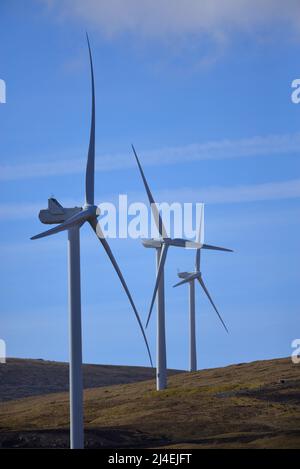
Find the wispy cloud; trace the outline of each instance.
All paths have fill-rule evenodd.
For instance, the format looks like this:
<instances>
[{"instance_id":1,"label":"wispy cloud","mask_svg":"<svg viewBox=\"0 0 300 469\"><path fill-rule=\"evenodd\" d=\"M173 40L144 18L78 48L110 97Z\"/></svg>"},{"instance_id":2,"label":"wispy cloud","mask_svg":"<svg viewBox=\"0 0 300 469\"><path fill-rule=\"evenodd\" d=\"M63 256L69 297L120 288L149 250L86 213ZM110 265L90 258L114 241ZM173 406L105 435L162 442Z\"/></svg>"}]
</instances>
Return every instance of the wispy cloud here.
<instances>
[{"instance_id":1,"label":"wispy cloud","mask_svg":"<svg viewBox=\"0 0 300 469\"><path fill-rule=\"evenodd\" d=\"M298 0L251 0L227 0L223 2L219 0L161 0L157 2L150 0L84 0L43 0L49 7L53 7L63 19L76 18L87 24L96 26L95 30L101 33L103 37L112 38L127 33L138 35L145 38L181 38L189 34L198 35L205 34L219 41L222 36L225 41L238 30L253 35L259 30L267 35L267 26L274 23L284 24L287 35L293 31L300 31L300 5Z\"/></svg>"},{"instance_id":2,"label":"wispy cloud","mask_svg":"<svg viewBox=\"0 0 300 469\"><path fill-rule=\"evenodd\" d=\"M32 203L9 203L5 204L0 204L0 221L15 220L22 220L26 219L31 218L35 215L36 217L43 205L36 204Z\"/></svg>"},{"instance_id":3,"label":"wispy cloud","mask_svg":"<svg viewBox=\"0 0 300 469\"><path fill-rule=\"evenodd\" d=\"M168 201L170 202L174 200L185 202L203 202L209 204L239 203L259 201L278 200L300 198L300 179L293 180L249 185L243 185L227 187L221 186L214 186L195 189L193 188L183 188L178 191L170 191L168 190L160 191L158 195L160 200Z\"/></svg>"},{"instance_id":4,"label":"wispy cloud","mask_svg":"<svg viewBox=\"0 0 300 469\"><path fill-rule=\"evenodd\" d=\"M157 202L202 202L210 204L241 203L259 201L294 199L300 197L300 179L292 180L249 185L242 185L226 187L222 186L215 186L195 188L179 188L174 190L161 189L155 195ZM0 221L13 220L22 220L36 217L41 207L45 207L45 202L41 203L0 204ZM139 192L135 193L128 193L128 202L145 201L145 196L144 192ZM108 201L117 203L117 194L102 197L102 201ZM73 206L77 204L70 200L65 203L66 206Z\"/></svg>"},{"instance_id":5,"label":"wispy cloud","mask_svg":"<svg viewBox=\"0 0 300 469\"><path fill-rule=\"evenodd\" d=\"M62 22L75 21L80 23L83 27L93 31L93 36L100 35L101 40L113 41L125 37L130 38L134 47L145 47L155 44L161 49L168 51L164 56L164 60L171 61L176 57L182 57L191 65L202 68L211 66L224 57L227 51L237 43L236 38L237 34L242 35L250 39L251 43L268 43L277 41L300 41L300 4L298 0L235 0L162 0L158 1L144 0L39 0L55 18Z\"/></svg>"},{"instance_id":6,"label":"wispy cloud","mask_svg":"<svg viewBox=\"0 0 300 469\"><path fill-rule=\"evenodd\" d=\"M197 143L180 146L165 147L160 149L148 150L138 149L142 157L143 164L149 166L170 165L203 160L211 160L250 157L254 157L293 154L299 154L300 142L300 133L273 135L263 136L256 136L249 138L233 140L228 139L219 141L211 141L203 143ZM51 158L51 160L37 163L31 161L26 164L0 165L0 181L6 181L28 179L39 177L45 177L79 173L84 171L85 165L85 161L81 158L71 159L57 159ZM111 155L105 154L101 154L96 157L96 167L97 171L110 171L126 169L135 166L134 158L128 153ZM41 161L40 155L38 160Z\"/></svg>"}]
</instances>

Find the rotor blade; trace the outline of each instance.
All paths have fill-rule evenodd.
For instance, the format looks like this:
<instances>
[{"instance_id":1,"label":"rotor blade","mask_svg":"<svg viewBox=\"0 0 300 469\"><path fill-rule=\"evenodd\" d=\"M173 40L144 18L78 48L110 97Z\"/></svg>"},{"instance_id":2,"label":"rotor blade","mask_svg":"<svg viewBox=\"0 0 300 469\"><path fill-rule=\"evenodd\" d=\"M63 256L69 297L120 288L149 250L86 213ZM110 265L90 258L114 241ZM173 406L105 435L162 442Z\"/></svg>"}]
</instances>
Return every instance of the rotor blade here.
<instances>
[{"instance_id":1,"label":"rotor blade","mask_svg":"<svg viewBox=\"0 0 300 469\"><path fill-rule=\"evenodd\" d=\"M200 215L199 226L196 241L202 244L204 244L204 203L201 204L201 210Z\"/></svg>"},{"instance_id":2,"label":"rotor blade","mask_svg":"<svg viewBox=\"0 0 300 469\"><path fill-rule=\"evenodd\" d=\"M69 218L64 222L58 225L53 228L32 237L31 236L31 240L33 240L49 236L68 229L75 225L82 224L86 221L87 217L83 210L82 212L77 213Z\"/></svg>"},{"instance_id":3,"label":"rotor blade","mask_svg":"<svg viewBox=\"0 0 300 469\"><path fill-rule=\"evenodd\" d=\"M150 308L146 324L146 328L147 328L151 315L156 297L157 292L161 278L163 272L167 254L168 246L167 244L163 244L160 257L160 260L157 273L156 281L154 289Z\"/></svg>"},{"instance_id":4,"label":"rotor blade","mask_svg":"<svg viewBox=\"0 0 300 469\"><path fill-rule=\"evenodd\" d=\"M202 247L203 249L214 250L230 252L233 252L233 250L226 248L216 246L205 244L204 243Z\"/></svg>"},{"instance_id":5,"label":"rotor blade","mask_svg":"<svg viewBox=\"0 0 300 469\"><path fill-rule=\"evenodd\" d=\"M128 288L121 271L106 239L105 239L101 229L100 223L95 219L89 220L89 221L89 222L96 235L100 241L106 252L119 278L128 298L130 303L132 307L140 328L143 336L149 357L152 368L153 364L150 350L144 329L139 315L132 298Z\"/></svg>"},{"instance_id":6,"label":"rotor blade","mask_svg":"<svg viewBox=\"0 0 300 469\"><path fill-rule=\"evenodd\" d=\"M155 223L159 232L159 235L163 237L163 238L167 238L167 234L164 226L162 220L161 216L155 202L151 192L145 176L133 144L132 145L132 149L139 168L140 173L142 178L151 208L154 217Z\"/></svg>"},{"instance_id":7,"label":"rotor blade","mask_svg":"<svg viewBox=\"0 0 300 469\"><path fill-rule=\"evenodd\" d=\"M92 93L92 110L91 117L90 138L89 145L87 162L86 171L86 192L85 196L86 200L86 204L94 205L94 190L95 154L95 101L94 78L92 57L89 39L88 34L86 34L88 46L90 62L91 73Z\"/></svg>"},{"instance_id":8,"label":"rotor blade","mask_svg":"<svg viewBox=\"0 0 300 469\"><path fill-rule=\"evenodd\" d=\"M194 275L196 274L192 274L181 281L174 285L173 284L173 288L178 287L176 286L180 286L184 284L188 283L196 278L198 278Z\"/></svg>"},{"instance_id":9,"label":"rotor blade","mask_svg":"<svg viewBox=\"0 0 300 469\"><path fill-rule=\"evenodd\" d=\"M199 276L198 279L199 282L207 296L210 302L217 314L219 318L227 333L229 333L229 332L223 320L214 303L207 289L201 276Z\"/></svg>"}]
</instances>

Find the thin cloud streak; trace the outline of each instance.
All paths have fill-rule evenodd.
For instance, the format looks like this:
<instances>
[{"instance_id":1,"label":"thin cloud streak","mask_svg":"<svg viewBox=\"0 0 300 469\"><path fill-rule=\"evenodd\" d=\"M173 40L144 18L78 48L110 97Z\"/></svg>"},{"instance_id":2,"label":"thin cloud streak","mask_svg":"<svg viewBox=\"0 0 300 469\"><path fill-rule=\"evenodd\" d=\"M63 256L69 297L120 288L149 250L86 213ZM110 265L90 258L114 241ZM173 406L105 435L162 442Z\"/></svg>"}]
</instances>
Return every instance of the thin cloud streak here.
<instances>
[{"instance_id":1,"label":"thin cloud streak","mask_svg":"<svg viewBox=\"0 0 300 469\"><path fill-rule=\"evenodd\" d=\"M244 185L227 187L213 186L205 188L200 188L196 190L191 188L181 189L178 191L173 191L165 190L159 192L157 200L168 201L170 202L174 200L189 202L203 202L209 204L240 203L260 201L292 199L300 197L300 179L296 179L294 180L266 183L251 185Z\"/></svg>"},{"instance_id":2,"label":"thin cloud streak","mask_svg":"<svg viewBox=\"0 0 300 469\"><path fill-rule=\"evenodd\" d=\"M280 200L300 198L300 179L294 179L294 180L264 183L260 184L232 186L231 187L217 186L194 188L181 188L174 190L169 190L165 189L157 191L156 196L157 203L166 202L182 202L204 202L205 204L244 203L248 202ZM38 213L41 208L46 206L45 202L41 203L0 204L0 221L27 219L37 217ZM145 201L145 194L142 192L138 193L128 193L128 202L137 201ZM104 196L100 200L117 203L117 194ZM70 200L65 205L70 207L77 205Z\"/></svg>"},{"instance_id":3,"label":"thin cloud streak","mask_svg":"<svg viewBox=\"0 0 300 469\"><path fill-rule=\"evenodd\" d=\"M113 39L125 33L137 36L144 39L178 39L191 34L199 36L205 34L213 38L220 35L226 42L236 31L254 35L259 31L264 31L271 25L279 23L285 25L288 34L299 30L299 20L300 6L298 0L250 0L227 0L223 3L219 0L161 0L155 6L153 0L100 0L42 0L50 8L54 8L55 13L62 19L76 18L86 24L94 26L95 30L107 39Z\"/></svg>"},{"instance_id":4,"label":"thin cloud streak","mask_svg":"<svg viewBox=\"0 0 300 469\"><path fill-rule=\"evenodd\" d=\"M287 154L298 154L300 146L300 133L289 134L262 136L256 136L249 138L234 140L227 139L225 140L191 144L144 151L139 149L144 165L151 166L171 165L206 160L217 160L239 158L269 156L284 156ZM63 159L35 163L7 165L0 166L0 181L25 180L39 177L62 176L68 174L84 173L85 167L85 162L84 158ZM127 169L135 166L135 162L129 153L110 155L106 154L98 155L96 159L96 170L100 172L114 171L118 170Z\"/></svg>"}]
</instances>

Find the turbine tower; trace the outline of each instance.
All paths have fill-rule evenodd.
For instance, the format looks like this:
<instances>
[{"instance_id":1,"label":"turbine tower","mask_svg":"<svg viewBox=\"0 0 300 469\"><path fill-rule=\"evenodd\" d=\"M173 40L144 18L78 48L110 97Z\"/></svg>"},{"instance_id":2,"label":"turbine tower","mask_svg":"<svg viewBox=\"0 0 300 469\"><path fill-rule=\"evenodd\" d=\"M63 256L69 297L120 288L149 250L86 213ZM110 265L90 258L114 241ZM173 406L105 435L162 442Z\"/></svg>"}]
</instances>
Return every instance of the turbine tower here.
<instances>
[{"instance_id":1,"label":"turbine tower","mask_svg":"<svg viewBox=\"0 0 300 469\"><path fill-rule=\"evenodd\" d=\"M211 304L218 316L223 326L228 334L228 330L210 295L205 285L200 268L200 264L201 248L196 250L195 267L194 272L179 272L178 277L184 279L173 286L176 287L188 283L189 285L189 369L192 373L197 370L196 334L195 304L195 281L197 280L200 284ZM197 238L197 242L201 244L203 249L204 245L204 204L202 204L199 229ZM232 252L232 250L224 248L219 248L215 247L215 249L223 251Z\"/></svg>"},{"instance_id":2,"label":"turbine tower","mask_svg":"<svg viewBox=\"0 0 300 469\"><path fill-rule=\"evenodd\" d=\"M171 246L186 248L198 248L202 246L198 243L180 238L171 239L168 236L158 209L151 192L136 152L134 146L132 145L133 150L144 185L150 205L151 209L160 238L154 239L143 240L144 247L156 249L156 263L157 275L146 325L147 328L150 319L155 299L157 299L157 333L156 356L156 389L161 390L165 389L167 385L167 375L166 371L167 367L166 354L165 323L165 306L164 283L164 267L167 255L168 248Z\"/></svg>"},{"instance_id":3,"label":"turbine tower","mask_svg":"<svg viewBox=\"0 0 300 469\"><path fill-rule=\"evenodd\" d=\"M90 136L86 168L85 189L85 202L83 207L64 208L52 197L48 202L48 210L41 210L39 216L41 222L49 224L61 223L53 228L32 237L31 239L38 239L64 231L68 231L68 279L69 301L69 325L70 347L70 369L69 373L70 385L70 441L72 449L79 449L84 447L83 413L82 355L81 310L80 269L80 229L84 223L88 222L98 238L107 254L116 272L128 298L137 320L143 336L147 349L151 365L152 361L150 351L143 326L129 290L122 274L108 243L104 237L100 224L97 219L100 213L94 202L95 144L95 98L93 64L91 50L88 35L87 37L91 72L92 94L92 106Z\"/></svg>"}]
</instances>

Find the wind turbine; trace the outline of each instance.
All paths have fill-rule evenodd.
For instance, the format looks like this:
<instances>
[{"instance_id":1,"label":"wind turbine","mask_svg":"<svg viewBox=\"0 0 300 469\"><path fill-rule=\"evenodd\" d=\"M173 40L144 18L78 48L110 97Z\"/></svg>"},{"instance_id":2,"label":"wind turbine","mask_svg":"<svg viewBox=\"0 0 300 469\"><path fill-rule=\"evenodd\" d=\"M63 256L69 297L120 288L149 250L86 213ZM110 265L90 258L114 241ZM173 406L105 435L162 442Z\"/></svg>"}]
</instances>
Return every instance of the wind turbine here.
<instances>
[{"instance_id":1,"label":"wind turbine","mask_svg":"<svg viewBox=\"0 0 300 469\"><path fill-rule=\"evenodd\" d=\"M195 281L197 280L200 284L226 331L228 334L228 330L205 285L200 268L200 262L201 248L196 250L195 268L194 272L179 272L178 277L184 279L173 286L176 287L188 283L189 285L189 345L190 349L189 358L189 369L193 372L197 370L196 336L195 311ZM197 240L202 246L202 249L205 245L204 242L204 204L202 204L200 222ZM232 250L224 248L219 248L215 247L215 249L223 251L232 252Z\"/></svg>"},{"instance_id":2,"label":"wind turbine","mask_svg":"<svg viewBox=\"0 0 300 469\"><path fill-rule=\"evenodd\" d=\"M156 363L156 386L157 390L162 390L166 388L167 384L167 377L166 370L167 366L166 359L165 319L164 277L164 267L167 255L168 249L171 246L186 248L198 248L203 246L195 242L180 238L169 238L165 228L160 214L151 192L136 152L133 144L132 147L145 188L160 238L143 240L144 247L156 249L156 263L157 273L156 280L146 326L147 327L150 319L156 297L157 297L157 335L156 354L157 358Z\"/></svg>"},{"instance_id":3,"label":"wind turbine","mask_svg":"<svg viewBox=\"0 0 300 469\"><path fill-rule=\"evenodd\" d=\"M83 419L83 397L82 374L82 349L81 316L80 269L80 229L84 223L88 222L103 246L116 272L130 302L145 341L151 365L152 361L150 351L143 326L129 290L120 269L104 236L97 218L100 212L94 202L95 128L95 98L93 64L91 50L88 35L87 38L91 72L92 94L92 104L90 137L86 169L85 188L85 202L83 207L64 208L53 198L49 199L48 210L40 210L40 219L44 224L61 223L57 226L30 238L38 239L64 231L68 231L68 248L69 312L70 358L70 432L71 448L83 448L84 444Z\"/></svg>"}]
</instances>

